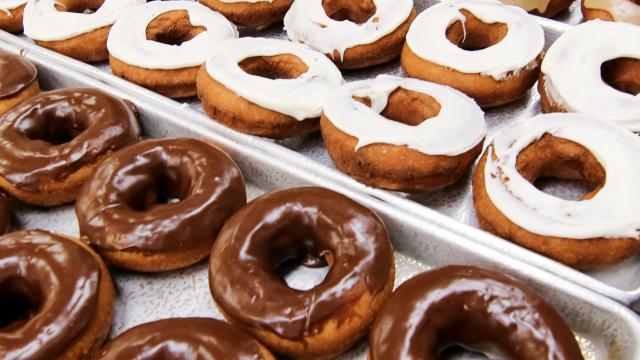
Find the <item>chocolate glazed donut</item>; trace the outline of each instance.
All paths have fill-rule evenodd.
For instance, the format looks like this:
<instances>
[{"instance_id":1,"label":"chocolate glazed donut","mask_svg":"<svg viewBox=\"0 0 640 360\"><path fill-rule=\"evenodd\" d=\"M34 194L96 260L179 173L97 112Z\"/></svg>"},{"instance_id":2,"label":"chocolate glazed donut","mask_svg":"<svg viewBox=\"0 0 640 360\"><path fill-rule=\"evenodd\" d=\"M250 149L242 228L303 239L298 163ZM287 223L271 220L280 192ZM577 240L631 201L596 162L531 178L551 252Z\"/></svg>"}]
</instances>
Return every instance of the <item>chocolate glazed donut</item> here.
<instances>
[{"instance_id":1,"label":"chocolate glazed donut","mask_svg":"<svg viewBox=\"0 0 640 360\"><path fill-rule=\"evenodd\" d=\"M0 235L7 233L10 230L12 221L12 208L10 203L8 199L4 195L0 193Z\"/></svg>"},{"instance_id":2,"label":"chocolate glazed donut","mask_svg":"<svg viewBox=\"0 0 640 360\"><path fill-rule=\"evenodd\" d=\"M98 255L87 246L77 240L41 231L19 231L0 237L0 357L4 360L47 360L51 359L62 360L80 359L91 355L102 343L107 336L111 325L115 292L108 271Z\"/></svg>"},{"instance_id":3,"label":"chocolate glazed donut","mask_svg":"<svg viewBox=\"0 0 640 360\"><path fill-rule=\"evenodd\" d=\"M124 360L133 359L140 360L173 359L197 360L203 359L268 360L275 360L272 354L255 340L240 330L222 321L208 318L174 318L155 321L137 326L126 331L108 343L104 347L93 360Z\"/></svg>"},{"instance_id":4,"label":"chocolate glazed donut","mask_svg":"<svg viewBox=\"0 0 640 360\"><path fill-rule=\"evenodd\" d=\"M90 175L99 160L113 151L135 140L140 135L140 128L137 121L137 112L132 104L111 96L97 89L62 89L39 94L15 106L0 119L0 188L12 196L28 204L47 206L57 205L73 201L80 187Z\"/></svg>"},{"instance_id":5,"label":"chocolate glazed donut","mask_svg":"<svg viewBox=\"0 0 640 360\"><path fill-rule=\"evenodd\" d=\"M0 52L0 116L15 105L39 92L39 85L37 79L37 71L36 67L22 56Z\"/></svg>"},{"instance_id":6,"label":"chocolate glazed donut","mask_svg":"<svg viewBox=\"0 0 640 360\"><path fill-rule=\"evenodd\" d=\"M538 359L577 360L583 358L573 334L562 318L551 305L520 282L494 271L468 266L449 266L417 275L397 288L376 320L370 334L369 353L370 360L391 359L418 360L437 359L439 350L449 345L457 344L474 349L496 352L501 358L518 359Z\"/></svg>"},{"instance_id":7,"label":"chocolate glazed donut","mask_svg":"<svg viewBox=\"0 0 640 360\"><path fill-rule=\"evenodd\" d=\"M95 246L106 260L118 266L132 270L154 272L175 269L191 265L207 257L211 250L212 243L226 219L246 203L246 196L243 178L236 164L227 154L207 143L193 139L164 139L143 141L118 151L99 165L94 174L81 191L76 202L76 212L82 239Z\"/></svg>"},{"instance_id":8,"label":"chocolate glazed donut","mask_svg":"<svg viewBox=\"0 0 640 360\"><path fill-rule=\"evenodd\" d=\"M385 226L373 212L341 194L323 188L309 187L290 189L266 194L250 203L234 215L221 230L211 255L209 279L212 295L225 316L275 351L296 358L327 358L338 354L353 344L368 328L376 313L391 292L395 275L393 251ZM307 266L329 265L329 271L322 282L310 290L302 291L289 288L278 274L278 266L295 259L300 260Z\"/></svg>"}]
</instances>

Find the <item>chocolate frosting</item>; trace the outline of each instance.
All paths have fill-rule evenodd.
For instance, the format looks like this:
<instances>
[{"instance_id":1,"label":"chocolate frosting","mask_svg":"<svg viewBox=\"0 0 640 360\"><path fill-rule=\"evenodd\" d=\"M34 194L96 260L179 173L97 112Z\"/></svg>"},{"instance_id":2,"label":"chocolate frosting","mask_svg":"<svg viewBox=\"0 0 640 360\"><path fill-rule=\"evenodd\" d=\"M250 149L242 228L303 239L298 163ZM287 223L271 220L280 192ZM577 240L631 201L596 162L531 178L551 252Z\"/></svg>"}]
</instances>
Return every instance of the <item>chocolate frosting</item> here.
<instances>
[{"instance_id":1,"label":"chocolate frosting","mask_svg":"<svg viewBox=\"0 0 640 360\"><path fill-rule=\"evenodd\" d=\"M222 151L202 141L193 139L163 139L143 141L118 151L100 164L91 178L82 189L76 201L76 212L82 237L86 241L103 249L114 250L136 250L150 253L193 248L206 242L212 243L226 219L243 206L246 202L244 182L241 173L234 161Z\"/></svg>"},{"instance_id":2,"label":"chocolate frosting","mask_svg":"<svg viewBox=\"0 0 640 360\"><path fill-rule=\"evenodd\" d=\"M43 231L21 231L8 234L0 237L0 358L7 360L27 359L34 360L55 358L63 353L68 346L72 345L75 338L86 329L91 320L97 303L100 268L94 256L77 244L65 238Z\"/></svg>"},{"instance_id":3,"label":"chocolate frosting","mask_svg":"<svg viewBox=\"0 0 640 360\"><path fill-rule=\"evenodd\" d=\"M212 251L209 280L212 294L221 309L232 318L247 327L266 329L286 338L297 339L319 332L327 318L339 314L338 322L350 315L339 311L343 306L355 302L366 292L374 295L382 291L389 281L394 264L393 252L385 226L372 211L348 198L331 190L315 187L307 187L278 191L264 195L248 204L231 218L222 229ZM308 291L290 289L277 273L277 267L290 259L305 259L315 266L326 261L330 268L323 282Z\"/></svg>"},{"instance_id":4,"label":"chocolate frosting","mask_svg":"<svg viewBox=\"0 0 640 360\"><path fill-rule=\"evenodd\" d=\"M37 191L42 183L63 179L87 165L93 164L102 156L135 140L140 133L135 110L131 104L111 96L97 89L62 89L39 94L19 104L0 118L0 175L14 185L25 191Z\"/></svg>"},{"instance_id":5,"label":"chocolate frosting","mask_svg":"<svg viewBox=\"0 0 640 360\"><path fill-rule=\"evenodd\" d=\"M7 233L10 229L12 220L12 209L11 205L5 195L0 192L0 235Z\"/></svg>"},{"instance_id":6,"label":"chocolate frosting","mask_svg":"<svg viewBox=\"0 0 640 360\"><path fill-rule=\"evenodd\" d=\"M217 360L235 359L240 360L257 360L263 358L257 343L253 338L236 328L220 320L201 318L175 318L152 322L137 326L128 330L107 344L93 360Z\"/></svg>"},{"instance_id":7,"label":"chocolate frosting","mask_svg":"<svg viewBox=\"0 0 640 360\"><path fill-rule=\"evenodd\" d=\"M33 83L37 76L37 70L35 66L21 56L7 53L0 53L0 98L9 97L15 95Z\"/></svg>"},{"instance_id":8,"label":"chocolate frosting","mask_svg":"<svg viewBox=\"0 0 640 360\"><path fill-rule=\"evenodd\" d=\"M420 274L402 284L392 295L375 322L370 335L369 352L370 360L391 359L422 360L438 358L438 350L449 345L457 344L474 349L496 353L502 358L519 359L583 359L573 334L562 318L552 306L520 282L494 271L468 266L450 266Z\"/></svg>"}]
</instances>

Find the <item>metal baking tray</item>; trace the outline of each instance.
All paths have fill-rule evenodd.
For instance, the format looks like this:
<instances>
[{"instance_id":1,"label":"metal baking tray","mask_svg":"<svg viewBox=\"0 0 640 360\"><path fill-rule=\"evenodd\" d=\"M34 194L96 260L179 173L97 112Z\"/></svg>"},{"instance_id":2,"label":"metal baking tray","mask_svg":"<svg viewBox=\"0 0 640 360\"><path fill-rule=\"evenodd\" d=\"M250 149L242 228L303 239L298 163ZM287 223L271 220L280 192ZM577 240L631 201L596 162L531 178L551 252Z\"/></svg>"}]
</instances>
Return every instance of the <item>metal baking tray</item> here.
<instances>
[{"instance_id":1,"label":"metal baking tray","mask_svg":"<svg viewBox=\"0 0 640 360\"><path fill-rule=\"evenodd\" d=\"M108 63L88 65L39 47L26 38L5 33L0 31L0 41L19 47L28 53L34 53L60 65L86 74L93 78L112 85L133 97L147 101L176 114L186 122L199 125L213 133L221 135L232 141L261 151L290 164L294 164L300 173L312 173L320 177L331 180L353 190L370 195L407 213L422 218L424 227L436 225L457 233L465 245L482 244L551 272L623 303L640 312L640 255L618 265L600 270L580 272L479 229L471 199L471 186L469 177L450 187L440 191L413 195L372 188L359 183L337 170L330 159L319 134L280 141L273 141L239 133L209 119L203 111L200 102L196 99L178 102L154 93L112 75ZM511 123L540 113L539 97L534 87L525 98L515 103L486 111L488 128L487 145L498 130ZM556 20L537 18L545 30L547 47L563 32L582 20L578 0ZM359 71L345 71L344 78L349 81L372 77L382 73L404 75L399 63L395 61L385 65ZM276 26L265 31L241 34L245 35L286 38L286 34ZM548 187L553 193L572 193L580 190L568 184L552 183ZM420 12L438 0L416 0L416 6Z\"/></svg>"}]
</instances>

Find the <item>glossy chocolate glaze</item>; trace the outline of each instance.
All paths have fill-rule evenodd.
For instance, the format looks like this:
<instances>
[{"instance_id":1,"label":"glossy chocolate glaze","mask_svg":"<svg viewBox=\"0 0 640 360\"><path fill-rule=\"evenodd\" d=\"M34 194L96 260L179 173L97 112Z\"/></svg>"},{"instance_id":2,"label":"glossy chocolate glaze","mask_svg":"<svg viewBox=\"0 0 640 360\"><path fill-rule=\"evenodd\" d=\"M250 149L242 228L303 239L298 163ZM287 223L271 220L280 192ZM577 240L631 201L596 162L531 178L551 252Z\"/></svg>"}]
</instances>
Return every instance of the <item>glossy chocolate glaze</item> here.
<instances>
[{"instance_id":1,"label":"glossy chocolate glaze","mask_svg":"<svg viewBox=\"0 0 640 360\"><path fill-rule=\"evenodd\" d=\"M0 358L5 360L24 359L36 360L43 359L54 359L63 353L86 328L91 320L97 303L100 274L100 268L93 255L72 241L44 231L21 231L8 234L0 237Z\"/></svg>"},{"instance_id":2,"label":"glossy chocolate glaze","mask_svg":"<svg viewBox=\"0 0 640 360\"><path fill-rule=\"evenodd\" d=\"M7 233L10 229L12 221L12 207L9 201L6 196L0 193L0 235Z\"/></svg>"},{"instance_id":3,"label":"glossy chocolate glaze","mask_svg":"<svg viewBox=\"0 0 640 360\"><path fill-rule=\"evenodd\" d=\"M385 288L394 265L393 252L385 226L373 212L343 195L323 188L308 187L284 190L267 194L251 202L232 217L222 229L212 251L209 279L212 295L223 311L232 318L247 327L267 329L289 339L298 339L317 332L327 318L336 314L344 318L350 315L339 309L358 300L366 292L375 295ZM277 273L278 266L290 259L305 260L315 266L326 260L330 268L323 282L308 291L290 289Z\"/></svg>"},{"instance_id":4,"label":"glossy chocolate glaze","mask_svg":"<svg viewBox=\"0 0 640 360\"><path fill-rule=\"evenodd\" d=\"M128 360L132 359L141 360L221 360L225 359L242 360L258 360L263 358L255 340L240 330L224 322L215 319L197 318L173 318L147 323L131 328L107 344L93 360Z\"/></svg>"},{"instance_id":5,"label":"glossy chocolate glaze","mask_svg":"<svg viewBox=\"0 0 640 360\"><path fill-rule=\"evenodd\" d=\"M468 266L450 266L420 274L404 283L394 292L374 323L370 336L369 353L371 360L390 359L424 360L438 358L438 350L449 345L457 344L482 351L489 351L510 359L583 359L573 334L562 318L552 306L520 282L494 271Z\"/></svg>"},{"instance_id":6,"label":"glossy chocolate glaze","mask_svg":"<svg viewBox=\"0 0 640 360\"><path fill-rule=\"evenodd\" d=\"M245 187L241 173L233 160L222 151L202 141L194 139L162 139L143 141L120 150L101 163L92 176L84 185L76 201L76 210L82 239L102 249L115 250L134 250L150 253L193 248L205 242L212 243L225 221L246 203Z\"/></svg>"},{"instance_id":7,"label":"glossy chocolate glaze","mask_svg":"<svg viewBox=\"0 0 640 360\"><path fill-rule=\"evenodd\" d=\"M25 191L37 191L40 185L55 180L60 181L85 166L93 164L102 156L135 140L140 133L135 110L131 104L111 96L97 89L63 89L41 93L19 104L0 118L0 175L15 186Z\"/></svg>"},{"instance_id":8,"label":"glossy chocolate glaze","mask_svg":"<svg viewBox=\"0 0 640 360\"><path fill-rule=\"evenodd\" d=\"M21 56L7 53L0 53L0 98L14 96L33 83L37 76L37 71L35 66Z\"/></svg>"}]
</instances>

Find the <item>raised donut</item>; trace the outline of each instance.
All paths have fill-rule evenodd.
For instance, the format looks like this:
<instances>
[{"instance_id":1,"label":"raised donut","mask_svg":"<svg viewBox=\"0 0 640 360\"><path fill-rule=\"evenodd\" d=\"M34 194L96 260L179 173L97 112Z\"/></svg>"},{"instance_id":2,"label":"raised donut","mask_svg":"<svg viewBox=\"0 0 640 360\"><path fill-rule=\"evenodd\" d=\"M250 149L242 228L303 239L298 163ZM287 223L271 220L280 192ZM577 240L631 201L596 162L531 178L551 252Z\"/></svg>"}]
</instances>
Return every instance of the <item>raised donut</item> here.
<instances>
[{"instance_id":1,"label":"raised donut","mask_svg":"<svg viewBox=\"0 0 640 360\"><path fill-rule=\"evenodd\" d=\"M282 40L262 38L241 38L228 41L217 47L198 73L197 84L198 96L201 100L205 111L214 119L241 132L273 138L286 138L317 131L322 107L333 90L342 84L342 75L332 62L320 53L314 51L305 46Z\"/></svg>"},{"instance_id":2,"label":"raised donut","mask_svg":"<svg viewBox=\"0 0 640 360\"><path fill-rule=\"evenodd\" d=\"M147 0L39 0L27 2L24 12L24 34L35 41L39 45L84 62L98 62L108 59L107 42L108 34L112 24L129 9L137 5L145 3Z\"/></svg>"},{"instance_id":3,"label":"raised donut","mask_svg":"<svg viewBox=\"0 0 640 360\"><path fill-rule=\"evenodd\" d=\"M285 30L292 41L306 44L330 57L342 69L358 69L384 63L399 57L409 27L416 16L413 0L296 0L284 18Z\"/></svg>"},{"instance_id":4,"label":"raised donut","mask_svg":"<svg viewBox=\"0 0 640 360\"><path fill-rule=\"evenodd\" d=\"M201 3L221 13L230 20L235 23L251 29L262 29L282 20L285 14L293 2L293 0L197 0Z\"/></svg>"},{"instance_id":5,"label":"raised donut","mask_svg":"<svg viewBox=\"0 0 640 360\"><path fill-rule=\"evenodd\" d=\"M616 125L589 118L583 115L558 113L537 116L527 121L518 123L500 132L481 159L473 175L473 198L480 226L488 231L576 268L583 269L601 267L616 263L637 253L640 249L640 189L628 181L640 175L640 167L637 160L640 156L640 141L637 136ZM582 196L582 201L566 200L547 194L532 185L540 176L582 180L594 190Z\"/></svg>"},{"instance_id":6,"label":"raised donut","mask_svg":"<svg viewBox=\"0 0 640 360\"><path fill-rule=\"evenodd\" d=\"M24 10L27 0L0 0L0 29L5 31L12 32L19 32L23 30L23 14Z\"/></svg>"},{"instance_id":7,"label":"raised donut","mask_svg":"<svg viewBox=\"0 0 640 360\"><path fill-rule=\"evenodd\" d=\"M581 3L582 14L584 19L587 20L599 19L609 21L625 22L636 25L640 25L640 5L637 1L631 0L582 0Z\"/></svg>"},{"instance_id":8,"label":"raised donut","mask_svg":"<svg viewBox=\"0 0 640 360\"><path fill-rule=\"evenodd\" d=\"M551 18L568 9L574 2L574 0L501 0L501 2L510 5L519 6L531 14Z\"/></svg>"},{"instance_id":9,"label":"raised donut","mask_svg":"<svg viewBox=\"0 0 640 360\"><path fill-rule=\"evenodd\" d=\"M2 115L15 105L32 96L39 92L39 84L37 78L37 70L35 66L21 56L7 53L0 52L0 115Z\"/></svg>"},{"instance_id":10,"label":"raised donut","mask_svg":"<svg viewBox=\"0 0 640 360\"><path fill-rule=\"evenodd\" d=\"M171 270L191 265L207 257L218 232L226 220L247 202L243 178L236 164L227 154L207 143L193 139L164 139L143 141L120 150L101 163L81 191L76 202L76 208L81 238L97 248L106 260L118 266L133 270L151 272Z\"/></svg>"},{"instance_id":11,"label":"raised donut","mask_svg":"<svg viewBox=\"0 0 640 360\"><path fill-rule=\"evenodd\" d=\"M0 358L7 360L12 359L47 360L73 360L87 358L97 351L109 333L114 307L115 292L108 270L98 255L85 244L75 239L36 230L15 232L0 237L0 329Z\"/></svg>"},{"instance_id":12,"label":"raised donut","mask_svg":"<svg viewBox=\"0 0 640 360\"><path fill-rule=\"evenodd\" d=\"M24 101L7 112L0 120L0 189L22 202L35 205L52 206L74 201L80 187L91 174L98 161L115 150L137 139L140 133L136 112L132 104L113 97L97 89L63 89L41 93Z\"/></svg>"},{"instance_id":13,"label":"raised donut","mask_svg":"<svg viewBox=\"0 0 640 360\"><path fill-rule=\"evenodd\" d=\"M225 224L214 245L209 265L209 279L212 295L226 318L254 336L274 351L295 358L329 358L340 353L357 341L367 330L378 310L391 292L395 276L394 255L384 224L373 212L345 196L323 188L308 187L284 190L266 194L251 202L237 213ZM295 258L311 266L329 265L329 271L321 283L306 291L291 289L276 273L280 265Z\"/></svg>"},{"instance_id":14,"label":"raised donut","mask_svg":"<svg viewBox=\"0 0 640 360\"><path fill-rule=\"evenodd\" d=\"M176 98L196 96L196 78L198 69L205 61L208 53L220 43L226 40L239 37L235 27L221 15L198 3L182 1L154 1L137 7L133 10L126 13L115 22L109 34L107 45L112 72L116 75L169 97Z\"/></svg>"},{"instance_id":15,"label":"raised donut","mask_svg":"<svg viewBox=\"0 0 640 360\"><path fill-rule=\"evenodd\" d=\"M572 332L561 316L552 306L524 284L510 277L494 271L471 266L449 266L422 273L408 280L396 289L374 323L369 339L369 360L399 359L410 360L439 358L439 351L449 346L458 345L490 354L492 359L549 359L582 360L583 356Z\"/></svg>"},{"instance_id":16,"label":"raised donut","mask_svg":"<svg viewBox=\"0 0 640 360\"><path fill-rule=\"evenodd\" d=\"M167 359L200 359L275 360L274 356L263 346L242 331L222 321L208 318L171 318L147 323L137 326L126 331L105 345L92 360L120 360L129 359L144 360Z\"/></svg>"},{"instance_id":17,"label":"raised donut","mask_svg":"<svg viewBox=\"0 0 640 360\"><path fill-rule=\"evenodd\" d=\"M640 42L634 40L640 38L640 27L631 24L608 22L594 20L579 25L563 33L550 47L543 62L538 87L541 97L541 104L543 112L581 112L599 119L615 122L633 131L640 132L640 97L636 96L640 91Z\"/></svg>"},{"instance_id":18,"label":"raised donut","mask_svg":"<svg viewBox=\"0 0 640 360\"><path fill-rule=\"evenodd\" d=\"M489 0L459 0L442 2L427 9L418 16L410 28L402 54L401 65L409 76L454 87L472 97L483 107L499 106L519 99L533 86L538 77L544 44L544 33L542 27L521 8L504 5L497 1Z\"/></svg>"},{"instance_id":19,"label":"raised donut","mask_svg":"<svg viewBox=\"0 0 640 360\"><path fill-rule=\"evenodd\" d=\"M327 149L337 167L359 181L369 185L393 190L413 192L434 190L452 184L467 172L481 151L486 129L483 112L472 99L452 88L415 79L380 76L375 79L353 82L339 88L325 105L321 122L322 135Z\"/></svg>"},{"instance_id":20,"label":"raised donut","mask_svg":"<svg viewBox=\"0 0 640 360\"><path fill-rule=\"evenodd\" d=\"M0 193L0 235L7 233L10 230L12 222L12 208L10 203L8 199L4 195Z\"/></svg>"}]
</instances>

